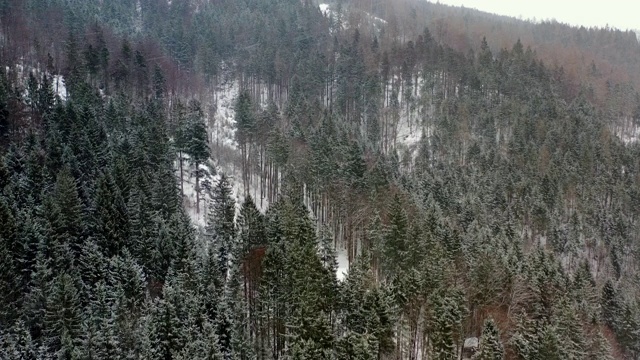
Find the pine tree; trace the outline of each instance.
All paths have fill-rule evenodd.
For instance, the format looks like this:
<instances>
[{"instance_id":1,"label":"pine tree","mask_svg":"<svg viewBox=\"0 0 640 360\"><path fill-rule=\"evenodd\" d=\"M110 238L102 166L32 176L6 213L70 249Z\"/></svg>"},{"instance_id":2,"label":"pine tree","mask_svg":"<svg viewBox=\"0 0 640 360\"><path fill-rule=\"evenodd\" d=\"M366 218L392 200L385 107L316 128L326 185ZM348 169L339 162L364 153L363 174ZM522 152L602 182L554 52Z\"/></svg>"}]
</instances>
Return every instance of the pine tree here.
<instances>
[{"instance_id":1,"label":"pine tree","mask_svg":"<svg viewBox=\"0 0 640 360\"><path fill-rule=\"evenodd\" d=\"M4 353L3 359L11 360L34 359L36 358L36 344L33 340L24 322L20 320L18 320L11 329L11 333L7 334L7 339L4 345L0 343L0 348L4 348L0 351L1 356L4 349Z\"/></svg>"},{"instance_id":2,"label":"pine tree","mask_svg":"<svg viewBox=\"0 0 640 360\"><path fill-rule=\"evenodd\" d=\"M85 290L91 289L93 285L97 283L101 280L104 280L107 274L108 258L105 257L100 248L94 240L88 240L82 246L80 256L77 260L77 270L81 277Z\"/></svg>"},{"instance_id":3,"label":"pine tree","mask_svg":"<svg viewBox=\"0 0 640 360\"><path fill-rule=\"evenodd\" d=\"M499 331L493 319L487 319L484 324L482 332L480 348L477 357L478 360L504 360L504 349L500 339Z\"/></svg>"},{"instance_id":4,"label":"pine tree","mask_svg":"<svg viewBox=\"0 0 640 360\"><path fill-rule=\"evenodd\" d=\"M389 305L385 300L384 290L376 282L369 265L370 261L369 256L360 256L355 261L341 287L340 308L342 315L340 322L346 333L339 341L338 345L340 356L360 356L361 358L378 357L388 352L393 347L392 328ZM357 354L348 355L352 352Z\"/></svg>"},{"instance_id":5,"label":"pine tree","mask_svg":"<svg viewBox=\"0 0 640 360\"><path fill-rule=\"evenodd\" d=\"M23 308L23 315L26 325L35 339L39 339L43 336L45 327L45 318L47 306L47 299L52 283L53 278L49 260L45 255L43 249L39 249L33 272L30 278L29 287L24 299Z\"/></svg>"},{"instance_id":6,"label":"pine tree","mask_svg":"<svg viewBox=\"0 0 640 360\"><path fill-rule=\"evenodd\" d=\"M194 167L196 199L196 211L199 215L200 209L200 193L201 195L200 179L208 174L200 167L210 158L208 142L208 136L204 120L204 116L199 102L192 100L189 104L186 122L186 129L184 130L185 146L185 151Z\"/></svg>"},{"instance_id":7,"label":"pine tree","mask_svg":"<svg viewBox=\"0 0 640 360\"><path fill-rule=\"evenodd\" d=\"M220 297L217 305L216 316L213 322L216 334L219 341L219 348L225 360L232 358L233 351L232 344L234 340L232 337L233 335L233 308L230 299L224 295L229 293L225 291L221 297Z\"/></svg>"},{"instance_id":8,"label":"pine tree","mask_svg":"<svg viewBox=\"0 0 640 360\"><path fill-rule=\"evenodd\" d=\"M245 196L248 194L251 166L252 144L255 138L256 124L255 116L249 93L245 90L240 93L235 105L236 133L236 140L241 149L243 182L244 186Z\"/></svg>"},{"instance_id":9,"label":"pine tree","mask_svg":"<svg viewBox=\"0 0 640 360\"><path fill-rule=\"evenodd\" d=\"M520 313L516 315L516 330L510 340L510 343L518 359L535 359L537 355L537 352L540 346L540 340L537 333L536 324L531 320L527 318L526 314Z\"/></svg>"},{"instance_id":10,"label":"pine tree","mask_svg":"<svg viewBox=\"0 0 640 360\"><path fill-rule=\"evenodd\" d=\"M460 326L464 315L464 307L458 302L461 300L456 298L455 294L449 295L436 295L434 302L433 324L434 324L433 332L431 336L432 340L433 354L436 359L455 359Z\"/></svg>"},{"instance_id":11,"label":"pine tree","mask_svg":"<svg viewBox=\"0 0 640 360\"><path fill-rule=\"evenodd\" d=\"M619 323L622 317L622 306L618 297L617 291L612 282L609 279L605 284L602 290L601 307L602 305L602 318L605 324L612 328L615 332L618 329Z\"/></svg>"},{"instance_id":12,"label":"pine tree","mask_svg":"<svg viewBox=\"0 0 640 360\"><path fill-rule=\"evenodd\" d=\"M152 214L152 205L150 200L144 190L139 187L134 187L131 191L129 201L127 204L127 209L129 216L129 221L131 225L130 242L129 249L133 255L144 268L149 268L152 264L152 260L151 256L155 250L154 235L154 224Z\"/></svg>"},{"instance_id":13,"label":"pine tree","mask_svg":"<svg viewBox=\"0 0 640 360\"><path fill-rule=\"evenodd\" d=\"M169 238L167 240L171 249L172 268L178 273L186 276L188 282L187 286L192 286L196 279L196 260L195 231L187 215L183 209L178 209L170 218L168 224Z\"/></svg>"},{"instance_id":14,"label":"pine tree","mask_svg":"<svg viewBox=\"0 0 640 360\"><path fill-rule=\"evenodd\" d=\"M82 329L82 356L86 358L105 358L113 359L120 358L121 353L121 347L117 335L117 326L115 316L115 300L112 293L113 289L108 287L104 281L100 281L95 286L93 296L89 305L88 313L85 317Z\"/></svg>"},{"instance_id":15,"label":"pine tree","mask_svg":"<svg viewBox=\"0 0 640 360\"><path fill-rule=\"evenodd\" d=\"M289 291L289 284L285 276L286 251L282 226L281 209L284 203L280 201L270 206L265 215L266 223L266 233L268 245L263 262L263 274L260 280L260 305L263 310L261 314L261 320L264 324L262 331L266 334L268 343L266 344L273 357L278 357L282 355L285 345L284 333L285 333L284 321L287 305L287 295Z\"/></svg>"},{"instance_id":16,"label":"pine tree","mask_svg":"<svg viewBox=\"0 0 640 360\"><path fill-rule=\"evenodd\" d=\"M16 301L19 295L17 292L20 289L17 282L19 270L19 265L15 256L15 250L17 246L18 236L18 230L16 221L7 202L0 192L0 221L3 225L0 228L0 304L2 308L0 311L0 318L4 321L9 321L14 315L17 305Z\"/></svg>"},{"instance_id":17,"label":"pine tree","mask_svg":"<svg viewBox=\"0 0 640 360\"><path fill-rule=\"evenodd\" d=\"M357 143L354 143L350 146L347 164L345 170L345 175L352 185L356 190L360 190L364 188L365 184L365 173L367 169L361 149Z\"/></svg>"},{"instance_id":18,"label":"pine tree","mask_svg":"<svg viewBox=\"0 0 640 360\"><path fill-rule=\"evenodd\" d=\"M265 221L264 217L257 209L250 195L243 204L240 210L237 223L238 227L238 240L235 246L237 251L235 266L239 268L242 273L235 276L243 276L243 285L244 301L247 305L250 318L246 319L252 332L257 333L257 318L255 314L258 310L257 298L259 297L259 284L262 271L262 256L264 253L267 242L265 230Z\"/></svg>"},{"instance_id":19,"label":"pine tree","mask_svg":"<svg viewBox=\"0 0 640 360\"><path fill-rule=\"evenodd\" d=\"M161 100L164 98L166 90L166 79L164 74L162 70L157 63L154 67L152 79L153 83L153 93L156 100Z\"/></svg>"},{"instance_id":20,"label":"pine tree","mask_svg":"<svg viewBox=\"0 0 640 360\"><path fill-rule=\"evenodd\" d=\"M243 203L238 216L237 223L238 233L242 257L251 249L266 245L264 217L257 208L251 196L248 196Z\"/></svg>"},{"instance_id":21,"label":"pine tree","mask_svg":"<svg viewBox=\"0 0 640 360\"><path fill-rule=\"evenodd\" d=\"M374 337L368 334L358 334L347 331L347 332L338 342L336 346L336 359L343 360L353 359L362 360L371 360L378 359L377 350L377 343Z\"/></svg>"},{"instance_id":22,"label":"pine tree","mask_svg":"<svg viewBox=\"0 0 640 360\"><path fill-rule=\"evenodd\" d=\"M84 217L82 205L75 182L68 168L65 168L58 174L55 186L47 207L47 214L49 221L49 235L55 252L57 247L68 246L72 253L72 258L63 260L68 264L64 267L57 270L63 271L70 271L80 256L84 243Z\"/></svg>"},{"instance_id":23,"label":"pine tree","mask_svg":"<svg viewBox=\"0 0 640 360\"><path fill-rule=\"evenodd\" d=\"M77 281L69 275L64 273L57 276L53 281L50 293L47 294L46 307L46 312L44 318L45 342L51 351L55 353L59 358L67 359L71 359L76 356L79 351L79 345L81 325L81 315L79 294L76 285Z\"/></svg>"},{"instance_id":24,"label":"pine tree","mask_svg":"<svg viewBox=\"0 0 640 360\"><path fill-rule=\"evenodd\" d=\"M320 259L324 267L332 274L336 274L338 265L335 248L334 247L334 239L331 235L330 230L325 226L323 226L319 234L319 253Z\"/></svg>"},{"instance_id":25,"label":"pine tree","mask_svg":"<svg viewBox=\"0 0 640 360\"><path fill-rule=\"evenodd\" d=\"M599 328L588 338L590 339L587 350L588 350L586 359L591 360L613 360L612 349L608 341L604 336Z\"/></svg>"},{"instance_id":26,"label":"pine tree","mask_svg":"<svg viewBox=\"0 0 640 360\"><path fill-rule=\"evenodd\" d=\"M109 261L108 268L108 275L105 277L114 288L113 290L119 294L118 303L122 311L128 314L137 314L141 311L146 299L146 289L147 279L142 267L136 261L131 255L128 250L124 249L122 255L112 257Z\"/></svg>"},{"instance_id":27,"label":"pine tree","mask_svg":"<svg viewBox=\"0 0 640 360\"><path fill-rule=\"evenodd\" d=\"M406 242L407 233L409 225L407 215L400 198L396 195L392 203L389 213L390 218L388 227L385 232L384 252L384 270L387 275L397 274L401 272L404 266L407 253Z\"/></svg>"},{"instance_id":28,"label":"pine tree","mask_svg":"<svg viewBox=\"0 0 640 360\"><path fill-rule=\"evenodd\" d=\"M539 342L537 350L536 355L538 359L544 359L557 360L564 359L568 358L564 350L563 345L558 335L557 330L554 326L549 324L543 327L539 336Z\"/></svg>"},{"instance_id":29,"label":"pine tree","mask_svg":"<svg viewBox=\"0 0 640 360\"><path fill-rule=\"evenodd\" d=\"M180 173L179 177L181 193L181 197L184 197L184 162L186 158L185 156L187 152L187 124L185 120L185 107L179 99L174 104L171 115L171 122L176 127L175 132L173 145L178 154L179 173Z\"/></svg>"},{"instance_id":30,"label":"pine tree","mask_svg":"<svg viewBox=\"0 0 640 360\"><path fill-rule=\"evenodd\" d=\"M218 267L220 278L215 284L216 288L222 288L222 285L226 282L233 243L236 235L236 229L234 220L235 216L235 202L232 196L232 188L225 174L221 174L219 180L212 189L210 196L210 205L207 216L207 224L205 228L205 232L208 246L214 249L213 252L218 259Z\"/></svg>"},{"instance_id":31,"label":"pine tree","mask_svg":"<svg viewBox=\"0 0 640 360\"><path fill-rule=\"evenodd\" d=\"M104 253L109 257L118 254L127 243L130 229L129 220L125 201L119 188L118 188L110 174L107 173L102 175L98 181L95 198L92 211L92 229L97 242Z\"/></svg>"},{"instance_id":32,"label":"pine tree","mask_svg":"<svg viewBox=\"0 0 640 360\"><path fill-rule=\"evenodd\" d=\"M187 334L184 302L182 285L171 272L163 289L164 298L158 299L154 302L151 322L151 345L153 353L153 358L158 359L170 360L175 358L182 350L186 344L185 339Z\"/></svg>"},{"instance_id":33,"label":"pine tree","mask_svg":"<svg viewBox=\"0 0 640 360\"><path fill-rule=\"evenodd\" d=\"M558 305L556 305L558 309L555 321L557 325L557 331L560 337L565 358L570 359L583 359L586 355L585 349L586 347L585 339L586 335L583 329L582 323L577 312L576 312L574 304L565 300L560 300Z\"/></svg>"}]
</instances>

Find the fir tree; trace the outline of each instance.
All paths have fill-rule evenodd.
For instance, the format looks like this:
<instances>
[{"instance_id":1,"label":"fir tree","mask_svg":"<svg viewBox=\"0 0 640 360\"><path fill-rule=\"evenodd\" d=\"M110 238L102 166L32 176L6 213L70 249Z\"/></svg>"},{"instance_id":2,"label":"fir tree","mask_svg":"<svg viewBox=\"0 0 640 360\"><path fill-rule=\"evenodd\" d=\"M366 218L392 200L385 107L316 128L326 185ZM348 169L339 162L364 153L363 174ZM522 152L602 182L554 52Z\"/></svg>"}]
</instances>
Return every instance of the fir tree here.
<instances>
[{"instance_id":1,"label":"fir tree","mask_svg":"<svg viewBox=\"0 0 640 360\"><path fill-rule=\"evenodd\" d=\"M232 191L231 186L226 175L221 174L219 181L213 187L210 195L211 201L207 216L207 224L205 230L206 238L209 246L213 248L215 256L218 258L218 274L221 276L215 284L216 288L221 288L226 281L233 242L236 236L235 217L235 202L232 196Z\"/></svg>"},{"instance_id":2,"label":"fir tree","mask_svg":"<svg viewBox=\"0 0 640 360\"><path fill-rule=\"evenodd\" d=\"M479 352L476 359L483 360L504 360L504 349L500 339L500 335L497 327L493 319L487 319L484 324L482 332L481 341Z\"/></svg>"},{"instance_id":3,"label":"fir tree","mask_svg":"<svg viewBox=\"0 0 640 360\"><path fill-rule=\"evenodd\" d=\"M207 160L209 156L208 136L204 120L204 116L199 102L192 100L189 104L186 122L186 128L183 135L186 140L185 147L185 151L194 167L196 199L196 212L199 213L200 196L201 190L200 183L200 179L206 175L201 167Z\"/></svg>"},{"instance_id":4,"label":"fir tree","mask_svg":"<svg viewBox=\"0 0 640 360\"><path fill-rule=\"evenodd\" d=\"M80 351L79 346L81 323L81 315L79 293L77 289L76 279L64 273L57 276L53 281L51 287L51 291L47 294L46 305L46 312L44 318L45 343L48 347L58 358L71 359L75 357Z\"/></svg>"},{"instance_id":5,"label":"fir tree","mask_svg":"<svg viewBox=\"0 0 640 360\"><path fill-rule=\"evenodd\" d=\"M93 209L92 226L97 242L105 254L109 257L118 254L127 243L129 234L129 219L125 202L121 192L113 180L110 174L107 173L101 176L97 183L97 187Z\"/></svg>"},{"instance_id":6,"label":"fir tree","mask_svg":"<svg viewBox=\"0 0 640 360\"><path fill-rule=\"evenodd\" d=\"M8 334L4 345L0 345L3 348L0 352L0 355L4 349L4 354L3 358L8 359L35 359L37 352L37 345L33 340L24 322L19 319L11 329L12 333Z\"/></svg>"},{"instance_id":7,"label":"fir tree","mask_svg":"<svg viewBox=\"0 0 640 360\"><path fill-rule=\"evenodd\" d=\"M63 259L69 264L58 270L70 271L81 254L84 243L84 217L82 205L75 182L70 173L69 169L65 168L58 174L55 186L48 207L47 215L49 219L49 236L55 251L56 247L68 246L72 253L71 259Z\"/></svg>"}]
</instances>

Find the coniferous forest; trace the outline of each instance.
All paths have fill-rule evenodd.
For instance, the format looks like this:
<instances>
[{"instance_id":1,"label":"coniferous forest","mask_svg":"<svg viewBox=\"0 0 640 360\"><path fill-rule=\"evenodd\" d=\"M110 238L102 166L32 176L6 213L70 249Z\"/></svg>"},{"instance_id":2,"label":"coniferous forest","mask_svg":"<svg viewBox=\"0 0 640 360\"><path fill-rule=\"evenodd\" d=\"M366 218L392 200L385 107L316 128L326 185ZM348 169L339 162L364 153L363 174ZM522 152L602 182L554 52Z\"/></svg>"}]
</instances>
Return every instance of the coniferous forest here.
<instances>
[{"instance_id":1,"label":"coniferous forest","mask_svg":"<svg viewBox=\"0 0 640 360\"><path fill-rule=\"evenodd\" d=\"M0 0L0 359L126 359L191 360L306 359L357 360L638 359L640 352L640 47L635 33L611 28L577 28L551 21L531 22L416 0L78 0Z\"/></svg>"}]
</instances>

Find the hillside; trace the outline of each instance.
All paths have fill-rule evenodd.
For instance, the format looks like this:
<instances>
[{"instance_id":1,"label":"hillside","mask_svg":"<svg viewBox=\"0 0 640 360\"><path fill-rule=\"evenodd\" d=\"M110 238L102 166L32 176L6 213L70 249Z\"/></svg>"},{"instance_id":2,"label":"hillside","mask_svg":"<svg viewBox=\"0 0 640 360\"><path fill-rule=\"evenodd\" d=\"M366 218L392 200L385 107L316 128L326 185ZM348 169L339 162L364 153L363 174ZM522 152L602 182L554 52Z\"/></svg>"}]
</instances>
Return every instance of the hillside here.
<instances>
[{"instance_id":1,"label":"hillside","mask_svg":"<svg viewBox=\"0 0 640 360\"><path fill-rule=\"evenodd\" d=\"M635 34L614 29L582 29L551 22L535 23L421 1L199 0L0 1L0 344L0 359L630 359L640 357L640 261L640 148L638 144L640 49Z\"/></svg>"}]
</instances>

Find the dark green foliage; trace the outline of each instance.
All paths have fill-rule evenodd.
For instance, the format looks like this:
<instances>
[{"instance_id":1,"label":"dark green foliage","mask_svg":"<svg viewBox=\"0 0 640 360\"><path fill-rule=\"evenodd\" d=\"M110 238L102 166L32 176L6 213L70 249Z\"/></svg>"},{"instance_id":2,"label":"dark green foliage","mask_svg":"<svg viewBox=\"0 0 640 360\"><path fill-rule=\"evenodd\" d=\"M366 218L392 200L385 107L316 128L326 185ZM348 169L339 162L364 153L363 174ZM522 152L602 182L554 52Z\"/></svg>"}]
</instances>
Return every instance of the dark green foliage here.
<instances>
[{"instance_id":1,"label":"dark green foliage","mask_svg":"<svg viewBox=\"0 0 640 360\"><path fill-rule=\"evenodd\" d=\"M255 130L256 122L249 93L245 91L240 93L235 105L237 131L236 132L236 139L241 146L243 146L252 140Z\"/></svg>"},{"instance_id":2,"label":"dark green foliage","mask_svg":"<svg viewBox=\"0 0 640 360\"><path fill-rule=\"evenodd\" d=\"M383 252L385 261L388 264L384 267L392 274L400 273L402 267L407 263L402 259L406 259L408 249L406 244L407 240L408 227L409 225L406 211L401 202L400 198L396 195L389 211L390 219L385 238Z\"/></svg>"},{"instance_id":3,"label":"dark green foliage","mask_svg":"<svg viewBox=\"0 0 640 360\"><path fill-rule=\"evenodd\" d=\"M338 356L346 359L354 357L361 359L377 358L391 351L393 344L391 310L385 289L376 284L372 272L368 265L369 259L365 256L356 260L342 286L341 301L341 308L345 333L344 337L338 340Z\"/></svg>"},{"instance_id":4,"label":"dark green foliage","mask_svg":"<svg viewBox=\"0 0 640 360\"><path fill-rule=\"evenodd\" d=\"M243 203L238 216L237 225L241 251L240 256L244 256L249 250L260 247L266 246L267 242L264 216L257 208L251 196L248 196Z\"/></svg>"},{"instance_id":5,"label":"dark green foliage","mask_svg":"<svg viewBox=\"0 0 640 360\"><path fill-rule=\"evenodd\" d=\"M79 258L82 253L85 232L84 229L84 216L83 207L76 187L75 180L71 175L69 169L65 168L57 176L56 183L46 208L46 213L49 220L48 233L50 244L54 251L59 248L66 246L73 252L71 258L63 259L59 260L68 262L66 266L57 269L61 271L69 271L74 266L73 259Z\"/></svg>"},{"instance_id":6,"label":"dark green foliage","mask_svg":"<svg viewBox=\"0 0 640 360\"><path fill-rule=\"evenodd\" d=\"M203 164L209 157L208 139L207 137L206 126L204 122L204 116L199 102L192 100L188 105L185 134L183 135L186 140L185 152L190 156L191 160L196 164Z\"/></svg>"},{"instance_id":7,"label":"dark green foliage","mask_svg":"<svg viewBox=\"0 0 640 360\"><path fill-rule=\"evenodd\" d=\"M70 275L62 273L53 279L46 301L46 310L44 318L44 343L49 349L53 353L62 358L69 359L76 355L79 350L81 325L80 300L80 295L77 286L77 280Z\"/></svg>"},{"instance_id":8,"label":"dark green foliage","mask_svg":"<svg viewBox=\"0 0 640 360\"><path fill-rule=\"evenodd\" d=\"M96 241L104 253L109 257L116 255L125 247L129 237L129 231L130 227L128 217L125 201L120 190L109 173L102 175L97 184L96 195L96 199L93 208L93 224Z\"/></svg>"},{"instance_id":9,"label":"dark green foliage","mask_svg":"<svg viewBox=\"0 0 640 360\"><path fill-rule=\"evenodd\" d=\"M235 213L235 202L232 196L232 189L227 176L223 173L218 181L213 187L210 195L211 199L211 204L208 210L207 217L207 225L205 229L207 245L212 249L211 254L216 257L217 267L217 273L219 277L215 283L216 288L221 289L226 280L229 266L229 261L232 254L234 241L236 236Z\"/></svg>"},{"instance_id":10,"label":"dark green foliage","mask_svg":"<svg viewBox=\"0 0 640 360\"><path fill-rule=\"evenodd\" d=\"M499 331L493 319L487 319L484 324L481 337L481 343L477 359L482 360L502 360L505 358L504 349L500 339Z\"/></svg>"},{"instance_id":11,"label":"dark green foliage","mask_svg":"<svg viewBox=\"0 0 640 360\"><path fill-rule=\"evenodd\" d=\"M0 270L2 271L0 277L0 296L5 307L1 314L3 321L9 321L14 315L12 313L15 309L17 299L19 295L17 292L19 290L17 282L18 279L16 275L19 268L14 253L17 246L18 236L18 225L4 197L0 195L0 221L3 225L0 229Z\"/></svg>"},{"instance_id":12,"label":"dark green foliage","mask_svg":"<svg viewBox=\"0 0 640 360\"><path fill-rule=\"evenodd\" d=\"M0 1L0 21L7 23L0 81L0 358L216 359L457 359L465 337L481 335L479 359L610 359L614 350L625 358L639 357L640 312L636 299L639 244L638 146L616 138L638 125L638 99L632 86L617 82L627 70L613 67L610 75L593 61L586 77L576 81L577 69L548 68L532 49L542 49L536 36L498 51L494 37L475 44L462 37L451 44L449 17L438 20L433 32L413 27L434 4L422 2L390 10L377 0L362 9L358 1L331 4L331 15L324 18L313 1L282 0L158 1L153 0L75 1ZM204 233L192 226L176 183L176 155L182 183L195 175L197 213L205 187L209 206ZM627 35L630 54L638 49L635 35L613 30L576 29L572 36L556 36L562 26L542 24L554 37L611 43ZM234 122L240 157L224 145L208 144L212 121ZM243 193L236 195L226 174L210 187L200 183L213 163L222 168L241 165ZM209 109L228 101L217 90L231 83L241 89L229 120ZM336 251L352 263L344 282L336 280ZM57 99L52 80L62 74L69 96ZM46 33L65 34L62 45ZM25 63L22 71L15 70L15 58ZM184 97L203 99L183 106ZM266 202L270 207L264 216L259 210Z\"/></svg>"}]
</instances>

